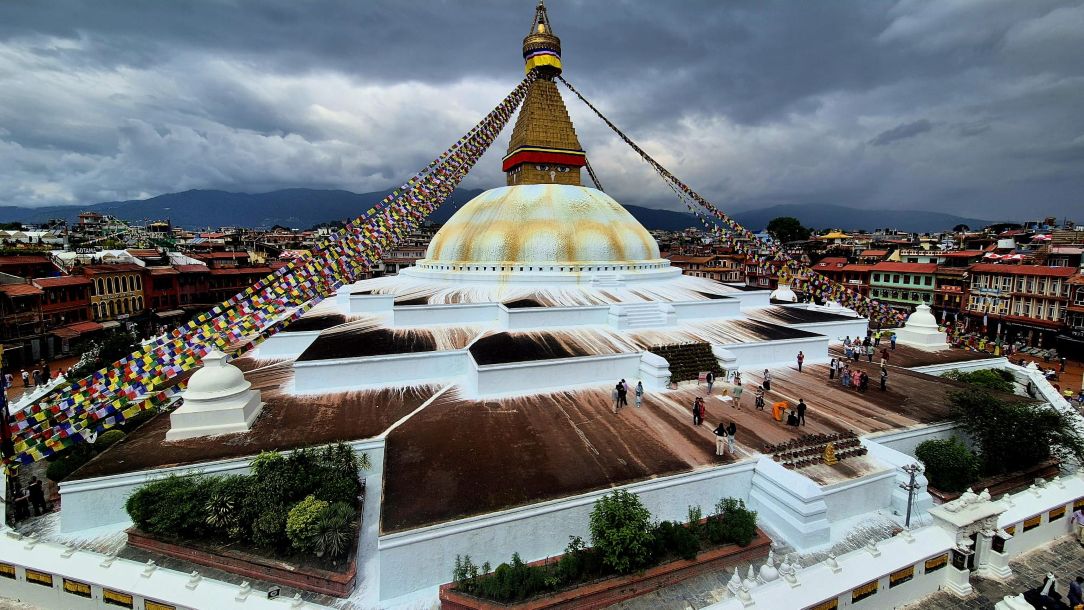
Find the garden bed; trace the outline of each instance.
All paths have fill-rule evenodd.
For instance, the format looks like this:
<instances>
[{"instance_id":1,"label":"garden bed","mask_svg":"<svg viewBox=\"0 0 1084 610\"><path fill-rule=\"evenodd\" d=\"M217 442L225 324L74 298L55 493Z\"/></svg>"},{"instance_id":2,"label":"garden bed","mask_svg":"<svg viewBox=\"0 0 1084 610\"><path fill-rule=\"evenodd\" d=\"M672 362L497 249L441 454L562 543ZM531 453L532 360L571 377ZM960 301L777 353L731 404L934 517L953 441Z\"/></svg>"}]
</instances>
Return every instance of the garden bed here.
<instances>
[{"instance_id":1,"label":"garden bed","mask_svg":"<svg viewBox=\"0 0 1084 610\"><path fill-rule=\"evenodd\" d=\"M161 540L146 533L133 526L126 531L129 545L146 551L221 570L247 578L252 578L307 591L340 597L348 597L356 585L356 553L352 550L347 554L348 558L341 571L332 571L309 565L305 562L291 562L257 555L228 547L212 546L189 541L178 543Z\"/></svg>"},{"instance_id":2,"label":"garden bed","mask_svg":"<svg viewBox=\"0 0 1084 610\"><path fill-rule=\"evenodd\" d=\"M991 497L996 498L1007 493L1011 493L1029 486L1038 478L1051 479L1060 472L1060 460L1052 459L1040 463L1027 469L980 479L970 486L974 490L988 489ZM963 492L946 492L929 485L928 492L941 503L952 501L960 497Z\"/></svg>"},{"instance_id":3,"label":"garden bed","mask_svg":"<svg viewBox=\"0 0 1084 610\"><path fill-rule=\"evenodd\" d=\"M694 560L677 559L647 569L639 573L611 577L584 583L575 587L532 599L513 603L503 603L486 600L457 591L455 582L440 586L439 595L442 610L491 610L504 609L527 610L555 610L562 609L593 610L607 607L681 582L704 573L715 571L741 563L747 563L766 557L772 542L768 536L758 528L754 539L748 546L742 547L735 544L730 544L700 552ZM554 562L557 557L528 564L534 566Z\"/></svg>"}]
</instances>

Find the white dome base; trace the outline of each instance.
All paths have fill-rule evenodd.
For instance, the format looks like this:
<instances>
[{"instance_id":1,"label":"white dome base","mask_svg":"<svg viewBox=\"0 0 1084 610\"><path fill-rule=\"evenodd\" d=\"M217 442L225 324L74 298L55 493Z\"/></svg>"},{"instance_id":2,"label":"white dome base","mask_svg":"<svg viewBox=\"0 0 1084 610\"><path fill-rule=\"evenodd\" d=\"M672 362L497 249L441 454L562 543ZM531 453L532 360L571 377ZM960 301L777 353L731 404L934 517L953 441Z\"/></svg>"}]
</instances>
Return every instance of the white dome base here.
<instances>
[{"instance_id":1,"label":"white dome base","mask_svg":"<svg viewBox=\"0 0 1084 610\"><path fill-rule=\"evenodd\" d=\"M928 350L949 349L947 333L939 330L935 319L927 305L921 303L909 317L904 327L894 331L897 337L897 342Z\"/></svg>"},{"instance_id":2,"label":"white dome base","mask_svg":"<svg viewBox=\"0 0 1084 610\"><path fill-rule=\"evenodd\" d=\"M168 442L197 437L246 432L262 410L261 392L253 389L240 370L226 362L226 354L213 350L203 357L203 368L191 377L187 388L181 395L184 403L170 415L171 426L165 437Z\"/></svg>"}]
</instances>

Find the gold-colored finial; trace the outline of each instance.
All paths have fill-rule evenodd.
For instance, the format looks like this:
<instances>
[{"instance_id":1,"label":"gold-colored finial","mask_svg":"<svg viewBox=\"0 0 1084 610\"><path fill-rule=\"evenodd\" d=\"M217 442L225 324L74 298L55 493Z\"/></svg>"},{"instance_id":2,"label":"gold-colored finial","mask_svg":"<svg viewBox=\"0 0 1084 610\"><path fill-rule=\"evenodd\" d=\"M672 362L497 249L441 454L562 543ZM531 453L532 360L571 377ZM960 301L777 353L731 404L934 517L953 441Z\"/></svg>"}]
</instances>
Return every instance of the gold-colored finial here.
<instances>
[{"instance_id":1,"label":"gold-colored finial","mask_svg":"<svg viewBox=\"0 0 1084 610\"><path fill-rule=\"evenodd\" d=\"M539 74L546 78L551 78L561 72L561 54L560 39L553 32L544 3L540 0L537 6L531 28L523 43L523 55L525 62L525 71L528 73L535 69L539 69Z\"/></svg>"}]
</instances>

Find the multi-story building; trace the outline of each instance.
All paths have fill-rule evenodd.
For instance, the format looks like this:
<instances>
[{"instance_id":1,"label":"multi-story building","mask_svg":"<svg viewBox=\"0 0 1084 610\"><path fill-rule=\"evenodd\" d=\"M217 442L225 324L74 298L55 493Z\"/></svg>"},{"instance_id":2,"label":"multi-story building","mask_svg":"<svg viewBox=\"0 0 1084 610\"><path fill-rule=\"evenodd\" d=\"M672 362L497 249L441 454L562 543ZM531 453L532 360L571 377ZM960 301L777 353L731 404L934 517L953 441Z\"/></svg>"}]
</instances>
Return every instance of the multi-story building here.
<instances>
[{"instance_id":1,"label":"multi-story building","mask_svg":"<svg viewBox=\"0 0 1084 610\"><path fill-rule=\"evenodd\" d=\"M41 307L42 290L25 280L5 276L4 283L0 283L0 340L4 348L4 367L30 366L45 356L44 334Z\"/></svg>"},{"instance_id":2,"label":"multi-story building","mask_svg":"<svg viewBox=\"0 0 1084 610\"><path fill-rule=\"evenodd\" d=\"M47 330L79 322L88 321L91 317L91 310L89 296L91 280L83 276L60 276L62 277L36 278L32 280L32 284L42 290L42 297L41 308L43 321Z\"/></svg>"},{"instance_id":3,"label":"multi-story building","mask_svg":"<svg viewBox=\"0 0 1084 610\"><path fill-rule=\"evenodd\" d=\"M933 301L937 263L919 263L881 262L871 267L869 280L870 292L869 296L890 306L908 311L920 304L930 305Z\"/></svg>"},{"instance_id":4,"label":"multi-story building","mask_svg":"<svg viewBox=\"0 0 1084 610\"><path fill-rule=\"evenodd\" d=\"M129 318L142 312L145 306L143 274L145 268L133 263L120 263L118 264L88 265L77 268L81 273L91 281L90 294L90 308L95 321L111 321Z\"/></svg>"},{"instance_id":5,"label":"multi-story building","mask_svg":"<svg viewBox=\"0 0 1084 610\"><path fill-rule=\"evenodd\" d=\"M1068 300L1066 304L1066 310L1065 327L1057 337L1057 349L1060 355L1075 359L1084 359L1084 275L1077 274L1066 281L1069 287Z\"/></svg>"},{"instance_id":6,"label":"multi-story building","mask_svg":"<svg viewBox=\"0 0 1084 610\"><path fill-rule=\"evenodd\" d=\"M22 278L45 277L57 274L58 270L46 252L42 254L0 256L0 273L5 273Z\"/></svg>"},{"instance_id":7,"label":"multi-story building","mask_svg":"<svg viewBox=\"0 0 1084 610\"><path fill-rule=\"evenodd\" d=\"M1069 280L1079 272L1076 268L1029 265L975 264L968 269L970 281L967 312L984 326L988 335L1003 336L1008 342L1020 340L1030 346L1053 347L1055 335L1065 328L1065 320L1070 290Z\"/></svg>"}]
</instances>

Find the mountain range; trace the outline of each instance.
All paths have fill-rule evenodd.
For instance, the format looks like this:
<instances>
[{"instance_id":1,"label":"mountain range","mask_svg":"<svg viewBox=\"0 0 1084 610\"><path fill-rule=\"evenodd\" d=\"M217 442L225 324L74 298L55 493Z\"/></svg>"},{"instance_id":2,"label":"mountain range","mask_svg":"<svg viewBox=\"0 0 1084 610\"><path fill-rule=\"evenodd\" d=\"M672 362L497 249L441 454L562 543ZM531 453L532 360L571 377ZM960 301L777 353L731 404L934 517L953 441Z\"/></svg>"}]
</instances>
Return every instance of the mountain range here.
<instances>
[{"instance_id":1,"label":"mountain range","mask_svg":"<svg viewBox=\"0 0 1084 610\"><path fill-rule=\"evenodd\" d=\"M216 190L191 190L160 195L149 199L107 202L76 206L23 207L17 206L0 206L0 222L40 223L52 219L64 219L74 223L81 211L94 211L131 221L169 219L176 227L197 228L226 226L268 228L277 225L294 228L308 228L327 221L353 218L383 199L389 191L358 194L343 190L284 189L260 194L239 193ZM894 210L869 210L836 205L811 203L774 205L736 212L733 216L741 224L752 230L762 230L772 218L793 215L805 225L816 229L841 228L852 230L888 227L909 231L925 232L951 229L954 225L965 224L975 229L991 222L938 212ZM692 214L668 210L626 205L629 212L648 229L676 230L702 226ZM443 223L466 202L482 191L475 189L458 189L428 219L435 223Z\"/></svg>"}]
</instances>

